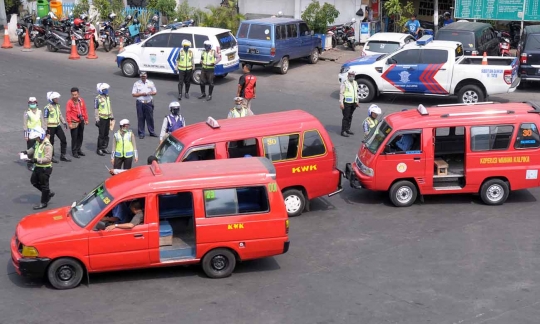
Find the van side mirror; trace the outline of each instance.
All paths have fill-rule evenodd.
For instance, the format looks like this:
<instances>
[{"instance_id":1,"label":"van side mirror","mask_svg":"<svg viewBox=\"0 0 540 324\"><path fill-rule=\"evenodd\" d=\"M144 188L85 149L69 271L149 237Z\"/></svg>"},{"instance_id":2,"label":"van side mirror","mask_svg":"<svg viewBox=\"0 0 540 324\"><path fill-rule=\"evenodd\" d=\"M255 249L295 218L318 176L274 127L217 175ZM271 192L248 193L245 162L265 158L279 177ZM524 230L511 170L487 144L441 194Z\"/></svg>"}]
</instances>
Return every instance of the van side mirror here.
<instances>
[{"instance_id":1,"label":"van side mirror","mask_svg":"<svg viewBox=\"0 0 540 324\"><path fill-rule=\"evenodd\" d=\"M386 144L385 146L384 153L391 153L391 148L390 144Z\"/></svg>"},{"instance_id":2,"label":"van side mirror","mask_svg":"<svg viewBox=\"0 0 540 324\"><path fill-rule=\"evenodd\" d=\"M100 231L105 229L106 227L106 226L105 222L101 221L99 221L96 225L94 229L96 231Z\"/></svg>"}]
</instances>

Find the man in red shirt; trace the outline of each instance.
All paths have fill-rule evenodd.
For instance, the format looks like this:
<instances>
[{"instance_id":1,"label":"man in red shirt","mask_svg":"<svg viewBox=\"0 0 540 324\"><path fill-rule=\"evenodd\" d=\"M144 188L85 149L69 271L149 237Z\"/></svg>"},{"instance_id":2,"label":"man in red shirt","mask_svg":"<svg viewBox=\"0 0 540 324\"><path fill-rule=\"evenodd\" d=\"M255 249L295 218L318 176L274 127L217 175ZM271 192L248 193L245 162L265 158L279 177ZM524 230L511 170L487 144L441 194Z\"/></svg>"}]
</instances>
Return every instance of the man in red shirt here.
<instances>
[{"instance_id":1,"label":"man in red shirt","mask_svg":"<svg viewBox=\"0 0 540 324\"><path fill-rule=\"evenodd\" d=\"M243 75L239 78L239 82L237 92L237 97L243 97L245 100L245 104L250 111L251 109L251 103L252 99L256 98L256 77L250 73L250 65L245 63L243 65Z\"/></svg>"},{"instance_id":2,"label":"man in red shirt","mask_svg":"<svg viewBox=\"0 0 540 324\"><path fill-rule=\"evenodd\" d=\"M88 116L86 107L85 103L83 99L79 97L79 90L76 86L71 89L71 99L67 102L66 107L66 121L70 129L71 135L71 142L72 154L74 158L80 158L80 156L86 156L81 150L83 140L84 126L88 124Z\"/></svg>"}]
</instances>

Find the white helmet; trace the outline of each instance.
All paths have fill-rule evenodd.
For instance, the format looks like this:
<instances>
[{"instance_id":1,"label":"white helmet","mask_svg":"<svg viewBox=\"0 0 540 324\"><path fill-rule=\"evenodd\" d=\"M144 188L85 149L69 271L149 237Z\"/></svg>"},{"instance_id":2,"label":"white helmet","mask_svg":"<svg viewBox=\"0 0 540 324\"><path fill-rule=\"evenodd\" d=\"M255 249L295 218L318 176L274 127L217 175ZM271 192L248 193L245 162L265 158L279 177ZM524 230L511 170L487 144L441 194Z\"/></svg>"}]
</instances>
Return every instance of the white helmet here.
<instances>
[{"instance_id":1,"label":"white helmet","mask_svg":"<svg viewBox=\"0 0 540 324\"><path fill-rule=\"evenodd\" d=\"M47 92L47 97L48 101L52 103L53 101L53 99L57 99L61 97L61 96L58 92L54 92L50 91L52 92Z\"/></svg>"},{"instance_id":2,"label":"white helmet","mask_svg":"<svg viewBox=\"0 0 540 324\"><path fill-rule=\"evenodd\" d=\"M124 119L122 120L121 120L119 124L120 126L129 125L130 123L128 119Z\"/></svg>"},{"instance_id":3,"label":"white helmet","mask_svg":"<svg viewBox=\"0 0 540 324\"><path fill-rule=\"evenodd\" d=\"M368 116L371 116L372 113L374 113L378 115L380 115L382 114L382 110L375 104L373 104L369 107L368 112Z\"/></svg>"},{"instance_id":4,"label":"white helmet","mask_svg":"<svg viewBox=\"0 0 540 324\"><path fill-rule=\"evenodd\" d=\"M97 86L97 91L100 93L102 93L103 90L111 88L110 87L110 85L106 83L98 83Z\"/></svg>"},{"instance_id":5,"label":"white helmet","mask_svg":"<svg viewBox=\"0 0 540 324\"><path fill-rule=\"evenodd\" d=\"M36 105L38 101L37 101L36 97L29 97L28 101L29 105L31 103L35 103Z\"/></svg>"},{"instance_id":6,"label":"white helmet","mask_svg":"<svg viewBox=\"0 0 540 324\"><path fill-rule=\"evenodd\" d=\"M210 48L212 44L211 44L210 40L206 40L205 42L204 40L204 44L205 48L206 46L210 46Z\"/></svg>"},{"instance_id":7,"label":"white helmet","mask_svg":"<svg viewBox=\"0 0 540 324\"><path fill-rule=\"evenodd\" d=\"M192 45L190 41L186 39L185 38L182 42L182 46L187 46L191 47Z\"/></svg>"},{"instance_id":8,"label":"white helmet","mask_svg":"<svg viewBox=\"0 0 540 324\"><path fill-rule=\"evenodd\" d=\"M40 140L44 140L46 133L43 128L39 127L36 128L31 130L29 134L28 138L32 140L35 139L40 138Z\"/></svg>"}]
</instances>

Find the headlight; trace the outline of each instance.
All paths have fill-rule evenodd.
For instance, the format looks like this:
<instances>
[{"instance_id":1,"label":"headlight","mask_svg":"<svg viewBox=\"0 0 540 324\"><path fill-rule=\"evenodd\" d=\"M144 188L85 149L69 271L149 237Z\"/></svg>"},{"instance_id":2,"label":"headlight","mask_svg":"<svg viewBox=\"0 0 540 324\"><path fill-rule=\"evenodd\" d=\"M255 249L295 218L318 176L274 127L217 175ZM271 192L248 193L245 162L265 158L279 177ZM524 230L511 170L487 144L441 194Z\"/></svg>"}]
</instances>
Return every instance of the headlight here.
<instances>
[{"instance_id":1,"label":"headlight","mask_svg":"<svg viewBox=\"0 0 540 324\"><path fill-rule=\"evenodd\" d=\"M24 257L38 257L38 250L34 247L28 246L23 246L21 255Z\"/></svg>"},{"instance_id":2,"label":"headlight","mask_svg":"<svg viewBox=\"0 0 540 324\"><path fill-rule=\"evenodd\" d=\"M342 66L340 72L341 73L345 73L349 71L350 67L346 66Z\"/></svg>"},{"instance_id":3,"label":"headlight","mask_svg":"<svg viewBox=\"0 0 540 324\"><path fill-rule=\"evenodd\" d=\"M374 172L372 168L367 167L363 165L361 167L361 172L368 176L372 177L374 176Z\"/></svg>"}]
</instances>

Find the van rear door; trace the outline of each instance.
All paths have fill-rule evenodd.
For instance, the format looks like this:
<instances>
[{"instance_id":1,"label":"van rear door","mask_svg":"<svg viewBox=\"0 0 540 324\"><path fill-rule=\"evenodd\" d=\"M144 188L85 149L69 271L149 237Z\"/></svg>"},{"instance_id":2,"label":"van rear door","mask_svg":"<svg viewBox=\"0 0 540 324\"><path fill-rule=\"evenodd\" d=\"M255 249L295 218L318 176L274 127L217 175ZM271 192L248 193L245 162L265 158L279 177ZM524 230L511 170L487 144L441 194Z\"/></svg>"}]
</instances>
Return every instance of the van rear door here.
<instances>
[{"instance_id":1,"label":"van rear door","mask_svg":"<svg viewBox=\"0 0 540 324\"><path fill-rule=\"evenodd\" d=\"M273 30L272 25L251 23L252 24L243 23L238 32L239 52L240 59L243 61L250 62L264 63L268 64L274 60L274 57L271 52L271 48L273 48L274 31Z\"/></svg>"}]
</instances>

